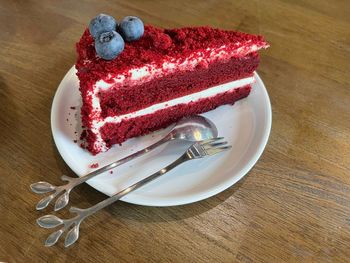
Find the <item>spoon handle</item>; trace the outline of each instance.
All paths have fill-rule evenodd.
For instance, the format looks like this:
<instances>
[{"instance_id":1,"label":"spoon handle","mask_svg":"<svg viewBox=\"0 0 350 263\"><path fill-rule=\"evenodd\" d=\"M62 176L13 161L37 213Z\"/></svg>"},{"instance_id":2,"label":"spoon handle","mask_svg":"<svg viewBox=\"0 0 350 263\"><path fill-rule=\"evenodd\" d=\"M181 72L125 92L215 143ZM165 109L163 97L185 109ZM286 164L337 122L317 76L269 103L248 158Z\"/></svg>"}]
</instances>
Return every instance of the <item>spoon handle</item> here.
<instances>
[{"instance_id":1,"label":"spoon handle","mask_svg":"<svg viewBox=\"0 0 350 263\"><path fill-rule=\"evenodd\" d=\"M66 176L62 176L62 180L69 182L64 185L58 186L54 186L46 182L39 182L35 183L30 186L33 192L41 194L49 192L54 190L54 193L47 197L46 197L39 201L36 207L37 210L41 210L47 207L53 199L63 192L56 200L54 210L57 211L63 208L68 204L69 200L69 196L72 189L77 186L100 174L116 167L134 159L143 155L153 150L163 144L174 139L169 134L163 138L155 143L141 150L98 169L82 177L75 178Z\"/></svg>"},{"instance_id":2,"label":"spoon handle","mask_svg":"<svg viewBox=\"0 0 350 263\"><path fill-rule=\"evenodd\" d=\"M76 178L76 182L73 187L74 187L102 173L112 169L123 164L141 156L153 150L163 144L171 140L170 136L165 136L165 137L151 145L145 148L125 157L109 164L94 171L82 177L78 178Z\"/></svg>"}]
</instances>

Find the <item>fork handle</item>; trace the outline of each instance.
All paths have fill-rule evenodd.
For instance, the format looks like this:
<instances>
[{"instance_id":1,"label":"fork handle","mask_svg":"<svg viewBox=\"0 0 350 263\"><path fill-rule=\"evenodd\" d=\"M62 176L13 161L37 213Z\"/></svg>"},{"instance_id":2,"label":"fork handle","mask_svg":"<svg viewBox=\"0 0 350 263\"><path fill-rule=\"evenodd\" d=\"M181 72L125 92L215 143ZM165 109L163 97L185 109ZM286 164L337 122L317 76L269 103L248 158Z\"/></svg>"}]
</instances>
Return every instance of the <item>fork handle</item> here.
<instances>
[{"instance_id":1,"label":"fork handle","mask_svg":"<svg viewBox=\"0 0 350 263\"><path fill-rule=\"evenodd\" d=\"M172 163L155 173L141 180L126 188L122 190L116 194L87 209L87 213L86 217L102 209L118 200L124 196L140 188L150 182L158 178L171 170L177 166L191 159L186 153L180 157Z\"/></svg>"}]
</instances>

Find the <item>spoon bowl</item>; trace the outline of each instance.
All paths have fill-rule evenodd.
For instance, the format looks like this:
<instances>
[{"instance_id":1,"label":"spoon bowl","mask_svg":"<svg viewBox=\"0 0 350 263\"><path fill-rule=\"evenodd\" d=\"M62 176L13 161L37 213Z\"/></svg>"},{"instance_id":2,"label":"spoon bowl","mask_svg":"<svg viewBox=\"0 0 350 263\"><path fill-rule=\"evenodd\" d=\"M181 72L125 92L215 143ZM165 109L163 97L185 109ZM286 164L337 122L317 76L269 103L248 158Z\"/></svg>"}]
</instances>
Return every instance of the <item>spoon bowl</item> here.
<instances>
[{"instance_id":1,"label":"spoon bowl","mask_svg":"<svg viewBox=\"0 0 350 263\"><path fill-rule=\"evenodd\" d=\"M215 138L219 135L215 124L208 119L202 116L197 115L181 119L173 128L165 138L167 139L169 138L172 140L183 140L191 142L195 142Z\"/></svg>"}]
</instances>

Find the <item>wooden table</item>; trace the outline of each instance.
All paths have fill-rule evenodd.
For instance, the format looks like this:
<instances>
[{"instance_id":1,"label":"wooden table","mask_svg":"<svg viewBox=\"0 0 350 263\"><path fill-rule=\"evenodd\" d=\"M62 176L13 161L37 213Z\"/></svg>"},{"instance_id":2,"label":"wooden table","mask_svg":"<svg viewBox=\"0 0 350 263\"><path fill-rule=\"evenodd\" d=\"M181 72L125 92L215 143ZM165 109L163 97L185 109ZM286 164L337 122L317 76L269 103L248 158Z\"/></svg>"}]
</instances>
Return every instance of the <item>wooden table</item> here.
<instances>
[{"instance_id":1,"label":"wooden table","mask_svg":"<svg viewBox=\"0 0 350 263\"><path fill-rule=\"evenodd\" d=\"M0 229L0 261L15 262L350 262L350 64L350 2L346 0L330 1L298 1L276 0L254 1L113 1L12 1L0 0ZM60 157L53 142L50 127L50 108L55 91L62 78L75 61L74 45L92 17L101 12L107 12L118 18L128 15L138 15L147 23L165 27L176 27L188 25L206 25L263 34L271 44L271 48L263 53L259 73L267 86L273 108L273 124L269 142L263 155L247 176L236 185L210 199L184 206L163 208L137 206L120 202L91 217L81 226L82 238L71 249L64 249L62 244L46 249L42 244L49 232L38 227L34 221L42 214L33 209L39 197L29 191L29 184L43 179L58 185L60 174L74 175ZM103 200L105 196L84 184L73 193L71 202L80 207L87 207Z\"/></svg>"}]
</instances>

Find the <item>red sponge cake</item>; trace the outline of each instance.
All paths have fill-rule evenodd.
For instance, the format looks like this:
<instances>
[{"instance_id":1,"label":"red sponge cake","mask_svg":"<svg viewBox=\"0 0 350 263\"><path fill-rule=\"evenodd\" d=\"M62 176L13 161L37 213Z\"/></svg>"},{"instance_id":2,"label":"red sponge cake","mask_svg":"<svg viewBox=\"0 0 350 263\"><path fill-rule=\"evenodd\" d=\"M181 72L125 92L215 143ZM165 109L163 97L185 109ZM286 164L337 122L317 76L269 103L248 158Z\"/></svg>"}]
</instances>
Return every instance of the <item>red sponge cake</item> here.
<instances>
[{"instance_id":1,"label":"red sponge cake","mask_svg":"<svg viewBox=\"0 0 350 263\"><path fill-rule=\"evenodd\" d=\"M251 35L243 33L203 27L172 29L161 29L150 26L146 26L142 37L136 41L126 42L123 52L117 57L111 60L105 60L96 55L94 41L87 28L77 45L78 58L76 64L77 74L80 81L80 89L83 102L82 111L82 122L86 130L86 148L93 154L105 151L114 144L123 142L129 138L146 134L169 125L183 117L208 111L224 104L232 104L236 101L249 95L250 89L250 84L254 82L253 72L258 67L259 61L258 49L269 47L262 36Z\"/></svg>"}]
</instances>

